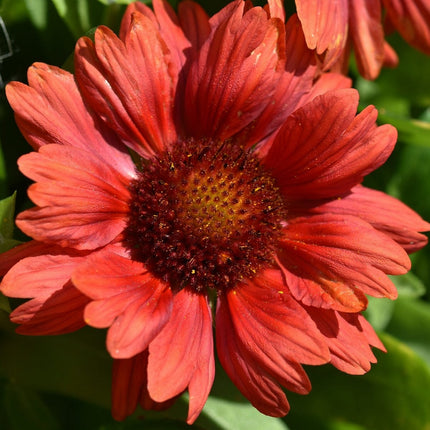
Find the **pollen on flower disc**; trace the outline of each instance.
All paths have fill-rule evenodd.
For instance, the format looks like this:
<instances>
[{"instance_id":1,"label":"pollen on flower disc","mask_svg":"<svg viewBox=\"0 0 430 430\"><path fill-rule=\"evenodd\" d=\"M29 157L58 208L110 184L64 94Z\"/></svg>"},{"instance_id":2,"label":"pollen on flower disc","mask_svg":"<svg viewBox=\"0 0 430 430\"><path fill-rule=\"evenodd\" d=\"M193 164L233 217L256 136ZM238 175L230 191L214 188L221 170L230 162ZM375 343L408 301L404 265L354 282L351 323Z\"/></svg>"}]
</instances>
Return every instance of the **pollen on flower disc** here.
<instances>
[{"instance_id":1,"label":"pollen on flower disc","mask_svg":"<svg viewBox=\"0 0 430 430\"><path fill-rule=\"evenodd\" d=\"M171 150L144 165L131 185L130 211L127 226L124 232L124 243L130 249L132 258L145 264L153 275L167 282L175 289L189 287L198 292L211 288L223 290L233 287L240 280L253 277L261 267L271 263L272 245L279 233L281 223L285 216L285 206L272 177L264 170L257 158L231 142L195 141L180 142Z\"/></svg>"}]
</instances>

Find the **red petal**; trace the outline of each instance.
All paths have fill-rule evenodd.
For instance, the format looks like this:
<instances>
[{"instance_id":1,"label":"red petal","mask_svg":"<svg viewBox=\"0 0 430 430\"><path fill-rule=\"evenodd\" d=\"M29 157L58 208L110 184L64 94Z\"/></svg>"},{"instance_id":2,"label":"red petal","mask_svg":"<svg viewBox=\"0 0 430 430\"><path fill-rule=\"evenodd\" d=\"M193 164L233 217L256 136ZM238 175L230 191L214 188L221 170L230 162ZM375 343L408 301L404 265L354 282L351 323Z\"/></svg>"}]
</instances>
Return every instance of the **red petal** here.
<instances>
[{"instance_id":1,"label":"red petal","mask_svg":"<svg viewBox=\"0 0 430 430\"><path fill-rule=\"evenodd\" d=\"M113 363L112 376L112 415L115 420L121 421L133 413L137 406L141 394L142 388L146 383L147 355L147 350L129 359L115 359Z\"/></svg>"},{"instance_id":2,"label":"red petal","mask_svg":"<svg viewBox=\"0 0 430 430\"><path fill-rule=\"evenodd\" d=\"M288 403L278 384L281 384L290 390L306 394L311 387L307 377L299 363L320 364L327 362L329 358L328 350L314 324L304 310L291 296L279 270L267 270L257 277L221 296L217 311L216 331L217 335L217 350L221 363L233 381L254 406L264 413L274 416L281 416L288 412Z\"/></svg>"},{"instance_id":3,"label":"red petal","mask_svg":"<svg viewBox=\"0 0 430 430\"><path fill-rule=\"evenodd\" d=\"M316 49L316 54L322 54L327 50L324 63L324 69L327 70L339 59L346 44L348 27L348 0L341 0L337 1L327 0L296 0L297 13L302 24L307 44L310 49Z\"/></svg>"},{"instance_id":4,"label":"red petal","mask_svg":"<svg viewBox=\"0 0 430 430\"><path fill-rule=\"evenodd\" d=\"M371 364L377 361L369 345L369 341L368 337L370 333L371 327L367 324L366 331L362 328L361 323L366 320L359 315L345 314L333 311L313 308L308 307L307 310L314 320L322 334L325 336L332 356L331 363L341 371L351 374L363 374L370 370ZM373 332L373 337L377 336ZM379 340L379 344L384 348Z\"/></svg>"},{"instance_id":5,"label":"red petal","mask_svg":"<svg viewBox=\"0 0 430 430\"><path fill-rule=\"evenodd\" d=\"M267 4L268 8L270 16L270 17L275 18L275 17L281 19L283 22L286 19L285 12L282 0L269 0L267 1L268 5Z\"/></svg>"},{"instance_id":6,"label":"red petal","mask_svg":"<svg viewBox=\"0 0 430 430\"><path fill-rule=\"evenodd\" d=\"M311 91L303 97L301 101L301 105L305 104L317 97L331 91L342 89L351 88L352 84L352 80L348 77L338 73L323 73L313 85Z\"/></svg>"},{"instance_id":7,"label":"red petal","mask_svg":"<svg viewBox=\"0 0 430 430\"><path fill-rule=\"evenodd\" d=\"M355 217L326 214L296 219L284 229L284 236L279 245L278 258L286 277L288 286L296 299L307 305L350 312L355 312L365 309L367 301L363 293L379 297L395 298L397 294L394 285L384 274L404 274L410 267L410 261L402 248L384 234L374 229L367 223Z\"/></svg>"},{"instance_id":8,"label":"red petal","mask_svg":"<svg viewBox=\"0 0 430 430\"><path fill-rule=\"evenodd\" d=\"M129 359L116 359L113 364L112 387L112 414L115 420L121 421L133 413L136 408L138 401L144 409L161 410L169 407L174 403L171 401L159 403L152 400L149 396L147 389L147 373L148 351L146 350L141 353Z\"/></svg>"},{"instance_id":9,"label":"red petal","mask_svg":"<svg viewBox=\"0 0 430 430\"><path fill-rule=\"evenodd\" d=\"M351 88L330 92L316 98L292 114L287 120L279 132L264 161L266 166L276 178L279 187L287 199L311 199L335 196L348 191L353 186L362 181L363 177L383 164L393 149L397 135L394 127L387 125L376 127L377 110L370 106L355 117L358 101L358 93Z\"/></svg>"},{"instance_id":10,"label":"red petal","mask_svg":"<svg viewBox=\"0 0 430 430\"><path fill-rule=\"evenodd\" d=\"M55 335L67 333L75 331L85 326L83 315L85 306L90 300L81 293L69 282L65 284L62 288L55 291L48 297L38 297L27 302L15 309L10 315L11 321L20 325L16 330L17 333L27 335Z\"/></svg>"},{"instance_id":11,"label":"red petal","mask_svg":"<svg viewBox=\"0 0 430 430\"><path fill-rule=\"evenodd\" d=\"M58 250L63 249L54 245L48 244L41 242L33 241L29 241L13 248L1 254L0 265L0 278L4 276L11 268L13 266L21 260L28 257L32 256L34 257L43 254L55 254L54 250Z\"/></svg>"},{"instance_id":12,"label":"red petal","mask_svg":"<svg viewBox=\"0 0 430 430\"><path fill-rule=\"evenodd\" d=\"M139 263L134 262L114 252L114 247L108 247L103 250L90 256L85 263L79 266L74 272L72 278L77 288L95 300L88 305L85 310L85 321L90 325L97 327L109 327L107 339L107 348L113 358L128 358L144 350L159 332L169 319L172 305L172 298L170 290L163 283L156 279Z\"/></svg>"},{"instance_id":13,"label":"red petal","mask_svg":"<svg viewBox=\"0 0 430 430\"><path fill-rule=\"evenodd\" d=\"M277 381L265 369L260 367L256 362L249 361L248 357L241 344L238 344L236 338L229 338L229 334L228 330L233 326L228 311L223 312L221 306L219 312L221 322L217 323L217 331L222 330L222 335L217 335L217 350L219 358L223 367L231 379L241 392L252 404L257 409L261 412L269 416L280 417L286 415L289 411L290 407L284 392ZM294 378L301 382L304 394L310 390L310 383L301 366L295 363L291 363L289 371Z\"/></svg>"},{"instance_id":14,"label":"red petal","mask_svg":"<svg viewBox=\"0 0 430 430\"><path fill-rule=\"evenodd\" d=\"M186 61L186 54L192 45L185 35L180 25L180 23L173 9L166 0L153 0L153 8L159 24L160 33L172 54L172 58L176 63L178 71L183 67Z\"/></svg>"},{"instance_id":15,"label":"red petal","mask_svg":"<svg viewBox=\"0 0 430 430\"><path fill-rule=\"evenodd\" d=\"M375 228L385 233L398 243L409 253L415 252L425 246L428 240L426 236L417 232L430 230L430 224L425 221L415 212L398 200L380 191L372 190L362 186L352 188L351 193L339 198L317 206L310 210L311 213L331 213L341 215L352 215L360 218L372 225Z\"/></svg>"},{"instance_id":16,"label":"red petal","mask_svg":"<svg viewBox=\"0 0 430 430\"><path fill-rule=\"evenodd\" d=\"M294 102L294 109L288 112L289 115L294 110L305 105L318 96L322 95L330 91L349 88L353 85L351 79L339 73L324 73L320 75L316 81L312 83L311 89L304 85L308 79L302 74L298 72L297 81L301 82L298 88L302 87L302 89L307 91L294 91L298 94L303 95L298 103ZM276 138L276 134L273 134L262 146L257 149L259 154L260 158L264 158L273 142ZM297 41L290 46L293 51L298 51L296 47ZM309 75L309 70L314 68L308 66L308 78L314 79L314 76ZM288 106L290 102L283 101L284 106ZM303 53L300 55L302 59L307 58ZM288 46L287 48L287 57L288 55ZM286 40L290 40L289 36ZM286 122L284 118L283 123Z\"/></svg>"},{"instance_id":17,"label":"red petal","mask_svg":"<svg viewBox=\"0 0 430 430\"><path fill-rule=\"evenodd\" d=\"M109 329L107 339L107 348L113 358L128 358L138 353L147 348L150 342L157 336L168 321L170 316L172 305L171 290L166 290L164 286L157 281L150 285L146 284L142 286L143 292L139 291L134 294L135 298L134 302L128 304L117 317Z\"/></svg>"},{"instance_id":18,"label":"red petal","mask_svg":"<svg viewBox=\"0 0 430 430\"><path fill-rule=\"evenodd\" d=\"M184 288L174 296L174 302L171 316L168 323L161 332L149 346L148 379L148 390L151 397L160 403L180 394L188 387L190 401L187 422L191 425L200 413L206 401L212 386L215 371L214 364L211 313L205 296L193 293Z\"/></svg>"},{"instance_id":19,"label":"red petal","mask_svg":"<svg viewBox=\"0 0 430 430\"><path fill-rule=\"evenodd\" d=\"M192 45L186 36L173 9L166 0L153 0L154 13L149 7L142 3L138 2L131 3L127 8L122 20L120 32L120 37L124 42L127 38L127 34L130 32L133 19L133 14L138 11L153 22L155 29L157 29L172 55L172 60L175 64L178 71L182 68L186 60L186 55ZM189 8L194 10L196 4L192 2L186 2Z\"/></svg>"},{"instance_id":20,"label":"red petal","mask_svg":"<svg viewBox=\"0 0 430 430\"><path fill-rule=\"evenodd\" d=\"M262 149L260 143L260 156L267 151L269 146L273 140L273 135L285 121L288 116L302 103L303 98L311 89L316 69L314 53L307 48L301 27L296 15L293 15L288 21L285 27L286 37L286 44L285 49L286 59L284 72L279 75L279 79L275 86L276 90L270 98L270 102L266 106L259 116L244 130L239 135L238 139L245 142L246 146L249 148L260 142L264 143ZM268 141L264 142L267 137Z\"/></svg>"},{"instance_id":21,"label":"red petal","mask_svg":"<svg viewBox=\"0 0 430 430\"><path fill-rule=\"evenodd\" d=\"M16 82L9 83L6 90L9 102L14 110L17 123L21 131L31 145L36 149L46 144L55 143L69 145L96 153L108 165L127 176L132 176L134 172L134 165L129 156L119 149L122 145L119 141L93 114L84 104L72 74L53 66L49 66L42 63L36 63L28 69L29 86Z\"/></svg>"},{"instance_id":22,"label":"red petal","mask_svg":"<svg viewBox=\"0 0 430 430\"><path fill-rule=\"evenodd\" d=\"M381 6L379 0L355 0L349 2L349 13L350 33L353 43L358 70L363 77L367 79L374 79L378 76L384 60L384 34L381 19Z\"/></svg>"},{"instance_id":23,"label":"red petal","mask_svg":"<svg viewBox=\"0 0 430 430\"><path fill-rule=\"evenodd\" d=\"M399 59L394 49L385 41L384 42L384 61L383 65L384 67L393 68L397 67L399 62Z\"/></svg>"},{"instance_id":24,"label":"red petal","mask_svg":"<svg viewBox=\"0 0 430 430\"><path fill-rule=\"evenodd\" d=\"M199 57L190 67L186 86L184 119L188 133L195 137L212 137L224 140L239 132L257 118L270 102L271 96L275 93L284 63L284 27L280 19L267 19L267 14L260 8L252 8L243 15L245 2L235 2L233 11L229 8L230 14L223 12L211 19L212 33L201 48Z\"/></svg>"},{"instance_id":25,"label":"red petal","mask_svg":"<svg viewBox=\"0 0 430 430\"><path fill-rule=\"evenodd\" d=\"M390 20L402 37L410 44L430 56L430 3L426 0L382 0L387 12L387 14Z\"/></svg>"},{"instance_id":26,"label":"red petal","mask_svg":"<svg viewBox=\"0 0 430 430\"><path fill-rule=\"evenodd\" d=\"M34 298L15 309L10 316L12 321L23 325L17 329L18 333L35 335L58 334L76 330L84 326L83 310L89 299L73 288L69 281L71 274L75 267L84 260L85 256L74 253L67 254L63 250L64 254L52 255L41 255L25 258L18 262L5 276L1 285L1 291L9 297L28 298Z\"/></svg>"},{"instance_id":27,"label":"red petal","mask_svg":"<svg viewBox=\"0 0 430 430\"><path fill-rule=\"evenodd\" d=\"M123 229L128 207L129 196L128 185L130 178L126 178L101 161L97 156L90 152L70 146L52 144L41 147L38 153L32 153L22 156L19 161L19 167L26 176L38 182L29 188L29 196L38 207L21 213L17 218L17 225L28 235L40 241L54 242L62 246L80 249L93 249L104 245L113 240Z\"/></svg>"},{"instance_id":28,"label":"red petal","mask_svg":"<svg viewBox=\"0 0 430 430\"><path fill-rule=\"evenodd\" d=\"M135 11L124 43L114 35L107 27L99 27L95 34L95 46L88 38L81 38L77 45L75 56L76 78L81 91L85 99L104 121L119 135L126 145L143 156L150 157L163 150L165 146L176 141L176 133L173 121L173 104L178 71L171 59L171 54L152 21L140 13Z\"/></svg>"},{"instance_id":29,"label":"red petal","mask_svg":"<svg viewBox=\"0 0 430 430\"><path fill-rule=\"evenodd\" d=\"M197 3L185 0L180 2L178 5L178 15L181 25L186 36L191 43L191 49L196 53L201 47L210 34L209 17L201 6Z\"/></svg>"},{"instance_id":30,"label":"red petal","mask_svg":"<svg viewBox=\"0 0 430 430\"><path fill-rule=\"evenodd\" d=\"M134 13L138 12L143 15L150 20L159 31L161 30L159 27L158 21L152 9L145 4L136 1L129 4L126 9L122 17L119 33L119 37L124 43L127 37L127 35L130 31Z\"/></svg>"},{"instance_id":31,"label":"red petal","mask_svg":"<svg viewBox=\"0 0 430 430\"><path fill-rule=\"evenodd\" d=\"M61 289L70 279L72 272L78 264L82 262L85 257L73 251L69 253L65 249L62 254L54 255L47 254L24 258L12 267L12 268L5 276L1 284L1 291L6 295L10 297L25 298L36 297L47 298L57 290ZM53 252L61 250L56 248Z\"/></svg>"},{"instance_id":32,"label":"red petal","mask_svg":"<svg viewBox=\"0 0 430 430\"><path fill-rule=\"evenodd\" d=\"M375 347L384 352L387 352L386 348L378 337L370 323L360 314L358 316L358 322L363 334L366 338L368 343L372 346ZM342 313L343 317L346 317L346 315Z\"/></svg>"}]
</instances>

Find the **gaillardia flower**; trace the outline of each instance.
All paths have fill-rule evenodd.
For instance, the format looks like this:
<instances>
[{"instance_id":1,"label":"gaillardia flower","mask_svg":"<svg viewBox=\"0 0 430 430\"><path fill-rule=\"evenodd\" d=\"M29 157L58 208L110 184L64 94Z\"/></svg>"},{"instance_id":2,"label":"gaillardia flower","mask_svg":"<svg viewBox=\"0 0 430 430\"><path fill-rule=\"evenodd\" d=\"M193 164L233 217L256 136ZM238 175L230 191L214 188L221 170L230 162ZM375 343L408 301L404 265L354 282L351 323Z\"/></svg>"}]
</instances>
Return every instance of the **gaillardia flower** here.
<instances>
[{"instance_id":1,"label":"gaillardia flower","mask_svg":"<svg viewBox=\"0 0 430 430\"><path fill-rule=\"evenodd\" d=\"M378 76L383 65L394 66L398 63L397 55L385 40L384 30L390 32L395 28L407 43L430 56L430 0L424 0L296 0L297 12L303 27L308 47L316 50L317 54L322 56L322 70L329 70L347 68L350 50L353 49L360 74L367 79L374 79ZM385 25L382 24L385 17Z\"/></svg>"},{"instance_id":2,"label":"gaillardia flower","mask_svg":"<svg viewBox=\"0 0 430 430\"><path fill-rule=\"evenodd\" d=\"M13 81L6 90L20 129L35 151L19 158L19 169L34 182L27 193L36 206L19 214L16 225L34 240L3 255L0 270L6 272L0 290L10 297L32 298L12 312L11 317L22 334L60 334L88 325L107 329L107 349L115 361L113 372L113 416L122 420L140 404L145 408L165 408L187 389L189 393L189 424L197 418L209 394L214 378L214 337L219 361L238 388L261 412L275 417L288 413L289 404L282 388L306 394L312 386L302 366L329 363L350 374L365 373L375 359L370 346L385 349L360 312L366 308L368 296L396 298L396 289L386 274L403 274L411 267L407 253L423 247L429 225L398 200L360 185L364 177L386 161L395 144L396 132L390 125L376 126L376 109L370 106L357 115L358 95L354 89L342 89L344 78L326 74L313 88L315 65L295 15L284 25L283 9L273 0L265 9L237 0L209 19L199 5L188 0L179 4L177 15L164 0L154 0L154 11L139 2L128 6L118 37L106 27L97 28L94 42L84 36L76 45L74 74L38 62L29 69L27 85Z\"/></svg>"}]
</instances>

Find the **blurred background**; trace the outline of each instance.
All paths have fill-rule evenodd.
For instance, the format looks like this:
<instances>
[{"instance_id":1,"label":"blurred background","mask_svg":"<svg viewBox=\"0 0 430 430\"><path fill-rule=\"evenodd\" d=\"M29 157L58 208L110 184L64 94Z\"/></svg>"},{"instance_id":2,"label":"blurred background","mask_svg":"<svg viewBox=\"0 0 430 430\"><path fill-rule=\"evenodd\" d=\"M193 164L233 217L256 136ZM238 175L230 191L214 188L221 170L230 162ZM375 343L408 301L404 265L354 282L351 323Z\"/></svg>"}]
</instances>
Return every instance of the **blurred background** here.
<instances>
[{"instance_id":1,"label":"blurred background","mask_svg":"<svg viewBox=\"0 0 430 430\"><path fill-rule=\"evenodd\" d=\"M292 412L282 420L263 416L244 399L218 366L214 388L201 416L191 428L201 429L292 430L364 430L426 430L430 429L430 246L412 256L413 265L411 273L393 279L399 290L399 299L394 302L383 299L371 300L366 315L380 335L388 350L388 354L376 352L378 362L366 376L348 376L329 366L307 369L313 388L308 396L288 395ZM138 411L123 423L117 423L110 416L111 361L104 347L104 331L87 328L76 333L57 337L32 338L16 335L7 313L17 305L0 296L0 430L71 430L186 429L187 400L186 395L179 399L173 408L163 412ZM17 170L16 159L31 149L18 131L4 93L4 85L11 80L26 81L26 69L35 61L72 69L71 57L76 40L102 23L117 30L128 0L0 0L0 252L25 239L13 226L15 191L17 213L31 205L25 194L29 181ZM384 69L377 80L370 82L358 76L352 62L350 75L361 96L360 109L372 103L379 109L379 123L392 123L399 130L399 140L394 153L386 164L367 178L365 184L393 195L412 207L426 220L430 220L430 58L414 50L394 34L388 38L400 57L400 65L395 69ZM202 4L211 15L229 2L225 1L201 0ZM294 0L286 0L287 13L294 13Z\"/></svg>"}]
</instances>

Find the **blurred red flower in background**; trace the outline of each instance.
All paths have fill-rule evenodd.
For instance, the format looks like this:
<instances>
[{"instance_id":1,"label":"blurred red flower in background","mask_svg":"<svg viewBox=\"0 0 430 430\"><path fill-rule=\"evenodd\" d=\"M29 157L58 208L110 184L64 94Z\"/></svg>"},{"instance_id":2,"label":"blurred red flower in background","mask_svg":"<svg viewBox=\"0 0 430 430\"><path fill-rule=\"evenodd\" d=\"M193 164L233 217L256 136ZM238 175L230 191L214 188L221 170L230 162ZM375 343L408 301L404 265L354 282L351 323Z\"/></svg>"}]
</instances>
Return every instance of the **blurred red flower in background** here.
<instances>
[{"instance_id":1,"label":"blurred red flower in background","mask_svg":"<svg viewBox=\"0 0 430 430\"><path fill-rule=\"evenodd\" d=\"M388 32L397 30L407 43L430 56L430 0L296 0L297 12L303 27L307 44L310 49L316 49L317 54L322 57L322 70L347 70L351 47L354 51L357 65L360 74L367 79L375 79L379 74L382 66L395 66L398 62L397 55L385 40L384 29Z\"/></svg>"},{"instance_id":2,"label":"blurred red flower in background","mask_svg":"<svg viewBox=\"0 0 430 430\"><path fill-rule=\"evenodd\" d=\"M119 37L106 27L98 28L93 41L85 37L77 41L74 74L37 62L28 71L29 86L16 82L8 85L7 94L19 127L35 151L20 158L18 167L34 182L27 193L36 206L17 216L18 227L34 240L2 255L0 271L5 274L0 290L9 297L32 298L10 314L20 333L34 335L66 333L87 325L107 329L107 349L115 361L113 373L113 416L122 420L140 404L145 408L165 408L187 389L190 395L188 422L196 420L210 392L214 376L213 319L218 359L239 390L263 413L274 416L286 415L290 407L281 386L299 393L307 393L312 386L301 364L317 365L329 362L346 373L361 374L376 360L370 346L385 349L360 312L367 307L367 296L396 298L396 289L386 274L403 274L411 267L407 254L424 246L427 239L420 233L430 226L398 200L360 185L364 177L384 163L394 147L397 132L390 125L376 126L377 109L370 106L357 115L358 95L355 90L338 88L347 85L343 76L327 74L314 84L316 67L295 15L285 24L279 2L270 1L265 10L237 0L209 19L200 6L188 0L179 4L177 15L165 1L154 0L154 11L139 3L130 4L123 19Z\"/></svg>"}]
</instances>

